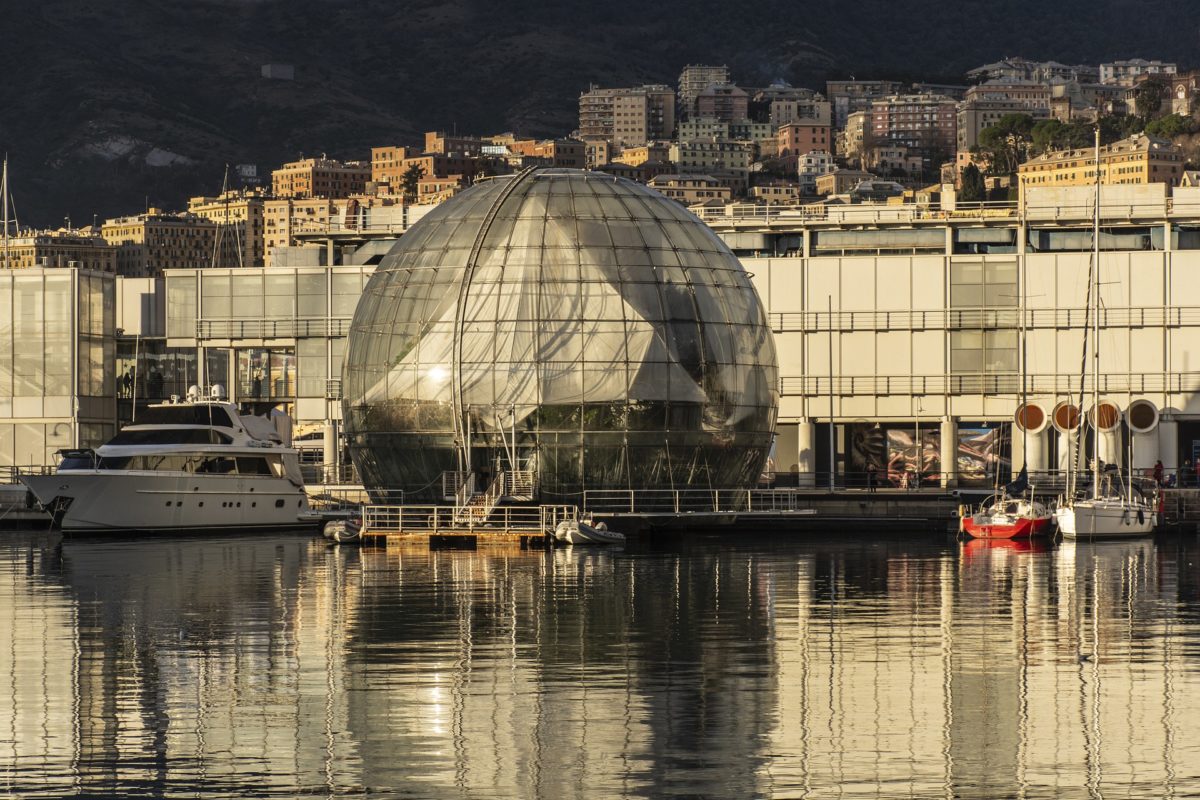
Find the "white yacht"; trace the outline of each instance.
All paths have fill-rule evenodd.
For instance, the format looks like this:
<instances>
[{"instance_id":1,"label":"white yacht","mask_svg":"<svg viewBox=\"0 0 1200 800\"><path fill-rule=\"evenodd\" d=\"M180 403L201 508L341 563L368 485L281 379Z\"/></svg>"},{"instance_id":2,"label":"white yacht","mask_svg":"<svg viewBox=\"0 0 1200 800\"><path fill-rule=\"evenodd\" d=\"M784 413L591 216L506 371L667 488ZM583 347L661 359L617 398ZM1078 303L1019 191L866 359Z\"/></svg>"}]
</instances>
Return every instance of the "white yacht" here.
<instances>
[{"instance_id":1,"label":"white yacht","mask_svg":"<svg viewBox=\"0 0 1200 800\"><path fill-rule=\"evenodd\" d=\"M228 529L298 528L309 509L296 450L286 444L270 418L240 413L235 404L222 400L223 389L215 386L210 400L202 400L196 386L189 390L187 400L154 405L140 411L135 423L124 427L116 437L96 450L60 450L62 459L54 475L23 475L20 479L64 532L145 531L165 532Z\"/></svg>"}]
</instances>

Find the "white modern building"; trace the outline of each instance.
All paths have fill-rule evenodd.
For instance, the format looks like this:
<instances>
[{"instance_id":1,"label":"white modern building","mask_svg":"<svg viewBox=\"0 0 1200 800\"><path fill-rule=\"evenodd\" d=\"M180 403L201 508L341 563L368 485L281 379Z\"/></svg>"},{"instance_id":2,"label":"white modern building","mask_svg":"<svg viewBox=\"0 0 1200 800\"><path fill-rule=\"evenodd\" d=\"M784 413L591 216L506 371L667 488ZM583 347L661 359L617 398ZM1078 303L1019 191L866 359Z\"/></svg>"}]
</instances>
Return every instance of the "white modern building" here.
<instances>
[{"instance_id":1,"label":"white modern building","mask_svg":"<svg viewBox=\"0 0 1200 800\"><path fill-rule=\"evenodd\" d=\"M1031 190L1024 206L975 208L866 205L772 209L768 216L745 206L700 210L706 220L731 246L754 276L776 337L782 394L774 462L780 472L797 472L800 484L863 481L869 471L896 484L919 461L924 484L989 484L1008 458L1020 465L1024 436L1010 432L1023 393L1049 417L1060 402L1078 406L1092 236L1093 189ZM1136 400L1146 400L1138 419L1148 430L1122 442L1106 434L1101 448L1107 462L1126 463L1131 443L1135 467L1148 468L1161 458L1168 471L1200 456L1200 258L1200 190L1144 185L1105 188L1102 194L1100 393L1124 412ZM1068 437L1042 424L1027 437L1030 470L1054 470L1066 465ZM1083 392L1083 410L1091 408L1091 375Z\"/></svg>"}]
</instances>

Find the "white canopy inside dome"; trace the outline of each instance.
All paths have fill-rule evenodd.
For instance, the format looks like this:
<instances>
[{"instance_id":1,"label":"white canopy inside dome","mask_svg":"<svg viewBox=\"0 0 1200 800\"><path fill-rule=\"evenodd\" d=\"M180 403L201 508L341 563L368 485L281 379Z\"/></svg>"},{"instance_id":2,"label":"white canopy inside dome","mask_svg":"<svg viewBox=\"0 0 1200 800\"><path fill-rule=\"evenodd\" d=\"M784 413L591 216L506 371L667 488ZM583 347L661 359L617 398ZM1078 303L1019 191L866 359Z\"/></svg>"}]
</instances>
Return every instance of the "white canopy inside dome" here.
<instances>
[{"instance_id":1,"label":"white canopy inside dome","mask_svg":"<svg viewBox=\"0 0 1200 800\"><path fill-rule=\"evenodd\" d=\"M497 414L508 424L521 421L541 405L643 401L705 402L705 392L672 355L659 328L639 314L611 283L604 281L570 283L578 294L546 296L537 266L506 266L504 282L473 283L465 309L460 354L463 403L465 407L496 408L496 414L480 416L484 425L494 424ZM366 403L394 400L452 402L456 305L451 304L414 347L366 393Z\"/></svg>"}]
</instances>

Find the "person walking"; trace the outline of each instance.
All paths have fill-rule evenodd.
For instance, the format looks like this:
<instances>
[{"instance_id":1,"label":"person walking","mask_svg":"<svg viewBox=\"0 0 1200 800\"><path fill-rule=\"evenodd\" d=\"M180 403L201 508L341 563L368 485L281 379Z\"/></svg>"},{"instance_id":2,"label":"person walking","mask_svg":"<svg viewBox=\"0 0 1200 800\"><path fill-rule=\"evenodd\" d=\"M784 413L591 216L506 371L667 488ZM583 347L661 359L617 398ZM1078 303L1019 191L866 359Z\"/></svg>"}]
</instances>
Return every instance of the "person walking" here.
<instances>
[{"instance_id":1,"label":"person walking","mask_svg":"<svg viewBox=\"0 0 1200 800\"><path fill-rule=\"evenodd\" d=\"M1163 485L1164 477L1164 467L1161 459L1155 461L1156 462L1153 469L1153 476L1156 486L1160 487Z\"/></svg>"}]
</instances>

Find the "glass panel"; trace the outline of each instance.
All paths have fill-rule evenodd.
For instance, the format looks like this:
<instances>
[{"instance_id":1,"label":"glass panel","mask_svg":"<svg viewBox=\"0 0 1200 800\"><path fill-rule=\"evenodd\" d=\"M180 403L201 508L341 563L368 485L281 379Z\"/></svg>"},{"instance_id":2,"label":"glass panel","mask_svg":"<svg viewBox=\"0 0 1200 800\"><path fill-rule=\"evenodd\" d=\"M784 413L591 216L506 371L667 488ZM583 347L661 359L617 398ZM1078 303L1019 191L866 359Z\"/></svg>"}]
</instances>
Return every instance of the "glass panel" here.
<instances>
[{"instance_id":1,"label":"glass panel","mask_svg":"<svg viewBox=\"0 0 1200 800\"><path fill-rule=\"evenodd\" d=\"M193 338L196 334L197 305L196 298L196 278L191 272L183 275L168 275L166 279L167 305L167 336L174 338Z\"/></svg>"}]
</instances>

